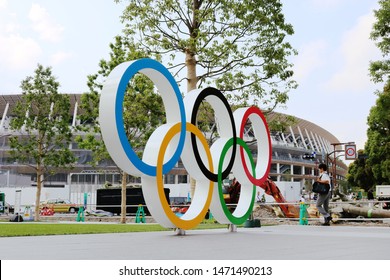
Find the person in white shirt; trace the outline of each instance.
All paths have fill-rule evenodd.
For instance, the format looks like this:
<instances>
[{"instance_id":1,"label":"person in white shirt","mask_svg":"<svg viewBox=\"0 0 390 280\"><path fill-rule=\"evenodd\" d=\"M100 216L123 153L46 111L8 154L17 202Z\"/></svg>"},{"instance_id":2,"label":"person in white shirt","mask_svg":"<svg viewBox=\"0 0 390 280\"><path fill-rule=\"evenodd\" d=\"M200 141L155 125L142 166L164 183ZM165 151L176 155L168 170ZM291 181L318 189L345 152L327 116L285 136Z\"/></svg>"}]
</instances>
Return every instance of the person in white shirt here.
<instances>
[{"instance_id":1,"label":"person in white shirt","mask_svg":"<svg viewBox=\"0 0 390 280\"><path fill-rule=\"evenodd\" d=\"M330 221L333 219L329 213L329 202L331 195L331 183L330 178L327 172L327 166L325 163L321 163L318 167L320 172L320 176L317 180L317 182L330 185L330 189L328 193L324 194L318 194L317 203L316 201L316 206L319 212L319 213L323 215L325 221L323 225L327 225L326 226L330 225Z\"/></svg>"},{"instance_id":2,"label":"person in white shirt","mask_svg":"<svg viewBox=\"0 0 390 280\"><path fill-rule=\"evenodd\" d=\"M257 197L256 198L257 202L261 202L261 197L260 192L257 192Z\"/></svg>"}]
</instances>

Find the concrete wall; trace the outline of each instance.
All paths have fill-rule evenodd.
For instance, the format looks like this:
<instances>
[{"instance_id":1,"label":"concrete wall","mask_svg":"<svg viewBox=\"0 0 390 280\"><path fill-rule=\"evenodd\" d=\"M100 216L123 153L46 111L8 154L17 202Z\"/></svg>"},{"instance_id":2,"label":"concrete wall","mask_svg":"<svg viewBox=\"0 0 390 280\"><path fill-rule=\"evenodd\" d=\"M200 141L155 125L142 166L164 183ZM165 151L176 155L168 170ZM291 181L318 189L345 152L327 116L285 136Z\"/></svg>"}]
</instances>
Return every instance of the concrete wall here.
<instances>
[{"instance_id":1,"label":"concrete wall","mask_svg":"<svg viewBox=\"0 0 390 280\"><path fill-rule=\"evenodd\" d=\"M2 170L0 174L0 188L5 187L26 187L31 186L31 177L27 176L12 174L8 171L6 171Z\"/></svg>"},{"instance_id":2,"label":"concrete wall","mask_svg":"<svg viewBox=\"0 0 390 280\"><path fill-rule=\"evenodd\" d=\"M11 205L18 205L19 202L22 209L26 206L31 206L35 205L36 191L36 187L1 187L0 192L5 193L5 201ZM70 195L69 186L66 186L61 188L57 188L43 187L41 193L41 201L57 198L69 199Z\"/></svg>"}]
</instances>

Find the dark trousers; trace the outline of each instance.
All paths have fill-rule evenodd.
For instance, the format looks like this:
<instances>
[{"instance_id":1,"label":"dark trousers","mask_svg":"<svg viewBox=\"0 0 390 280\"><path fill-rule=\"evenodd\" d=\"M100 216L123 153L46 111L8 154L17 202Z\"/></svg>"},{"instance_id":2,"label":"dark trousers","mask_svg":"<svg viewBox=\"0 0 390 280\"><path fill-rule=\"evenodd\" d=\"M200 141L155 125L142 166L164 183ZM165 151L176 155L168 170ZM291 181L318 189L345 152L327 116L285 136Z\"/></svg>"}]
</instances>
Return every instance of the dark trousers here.
<instances>
[{"instance_id":1,"label":"dark trousers","mask_svg":"<svg viewBox=\"0 0 390 280\"><path fill-rule=\"evenodd\" d=\"M321 214L326 218L330 216L329 211L329 203L331 195L331 192L326 193L328 194L318 194L318 197L316 202L316 206L320 214Z\"/></svg>"}]
</instances>

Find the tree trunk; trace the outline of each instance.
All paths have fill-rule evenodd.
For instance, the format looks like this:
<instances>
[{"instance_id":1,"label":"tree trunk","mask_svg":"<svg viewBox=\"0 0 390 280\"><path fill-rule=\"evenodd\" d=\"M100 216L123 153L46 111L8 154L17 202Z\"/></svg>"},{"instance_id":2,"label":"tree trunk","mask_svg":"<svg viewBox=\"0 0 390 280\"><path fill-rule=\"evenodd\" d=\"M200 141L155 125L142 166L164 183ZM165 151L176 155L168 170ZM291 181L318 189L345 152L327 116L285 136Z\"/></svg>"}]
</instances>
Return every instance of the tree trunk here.
<instances>
[{"instance_id":1,"label":"tree trunk","mask_svg":"<svg viewBox=\"0 0 390 280\"><path fill-rule=\"evenodd\" d=\"M191 91L192 90L197 88L197 84L196 65L196 59L194 54L189 50L186 51L186 56L187 76L187 93ZM193 197L195 192L196 181L194 178L190 177L190 191L191 201Z\"/></svg>"},{"instance_id":2,"label":"tree trunk","mask_svg":"<svg viewBox=\"0 0 390 280\"><path fill-rule=\"evenodd\" d=\"M186 53L186 57L187 77L187 92L189 92L192 90L197 88L197 83L196 64L196 59L194 54L193 54L188 50Z\"/></svg>"},{"instance_id":3,"label":"tree trunk","mask_svg":"<svg viewBox=\"0 0 390 280\"><path fill-rule=\"evenodd\" d=\"M349 201L349 198L347 197L348 196L340 192L339 188L338 188L334 190L334 194L336 197L337 199L337 195L342 201L346 202L344 201Z\"/></svg>"},{"instance_id":4,"label":"tree trunk","mask_svg":"<svg viewBox=\"0 0 390 280\"><path fill-rule=\"evenodd\" d=\"M367 218L390 218L390 211L388 210L379 210L373 209L369 207L360 207L348 204L342 206L344 212L357 216L361 216Z\"/></svg>"},{"instance_id":5,"label":"tree trunk","mask_svg":"<svg viewBox=\"0 0 390 280\"><path fill-rule=\"evenodd\" d=\"M126 172L122 172L122 179L121 198L121 216L120 223L125 224L126 222L126 214L127 206L126 208L127 200L126 202L127 194L126 196L127 180L127 174Z\"/></svg>"},{"instance_id":6,"label":"tree trunk","mask_svg":"<svg viewBox=\"0 0 390 280\"><path fill-rule=\"evenodd\" d=\"M42 185L42 177L43 175L40 166L38 166L37 173L37 186L36 195L35 206L34 221L39 221L40 217L40 201Z\"/></svg>"}]
</instances>

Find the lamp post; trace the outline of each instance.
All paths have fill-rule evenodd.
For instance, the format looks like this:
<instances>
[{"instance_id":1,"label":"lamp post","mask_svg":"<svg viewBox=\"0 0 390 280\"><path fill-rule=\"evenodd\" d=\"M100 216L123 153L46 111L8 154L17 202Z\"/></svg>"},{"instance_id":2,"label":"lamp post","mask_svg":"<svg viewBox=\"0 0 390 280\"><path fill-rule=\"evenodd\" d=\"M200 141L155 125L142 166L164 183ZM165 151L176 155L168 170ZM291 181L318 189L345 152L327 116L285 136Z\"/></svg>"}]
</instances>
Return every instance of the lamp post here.
<instances>
[{"instance_id":1,"label":"lamp post","mask_svg":"<svg viewBox=\"0 0 390 280\"><path fill-rule=\"evenodd\" d=\"M342 143L331 143L331 144L333 147L333 152L327 154L326 163L328 167L328 161L329 159L332 163L332 171L333 183L334 187L336 187L337 179L337 167L336 169L337 156L335 155L334 154L333 159L329 157L333 154L340 152L345 152L345 149L337 150L336 149L337 146L348 145L353 145L356 143L354 142L346 142Z\"/></svg>"},{"instance_id":2,"label":"lamp post","mask_svg":"<svg viewBox=\"0 0 390 280\"><path fill-rule=\"evenodd\" d=\"M9 186L10 170L7 170L7 174L6 185L8 188ZM4 134L0 135L0 139L6 137L13 135L9 133L8 134ZM1 158L1 163L3 163L3 151L1 148L1 155L0 160Z\"/></svg>"}]
</instances>

